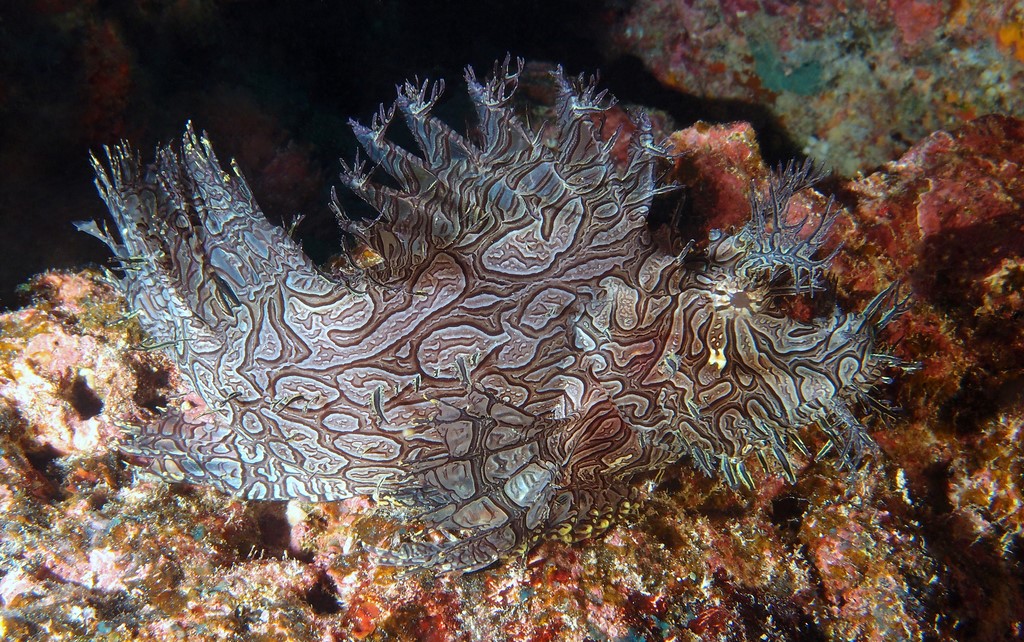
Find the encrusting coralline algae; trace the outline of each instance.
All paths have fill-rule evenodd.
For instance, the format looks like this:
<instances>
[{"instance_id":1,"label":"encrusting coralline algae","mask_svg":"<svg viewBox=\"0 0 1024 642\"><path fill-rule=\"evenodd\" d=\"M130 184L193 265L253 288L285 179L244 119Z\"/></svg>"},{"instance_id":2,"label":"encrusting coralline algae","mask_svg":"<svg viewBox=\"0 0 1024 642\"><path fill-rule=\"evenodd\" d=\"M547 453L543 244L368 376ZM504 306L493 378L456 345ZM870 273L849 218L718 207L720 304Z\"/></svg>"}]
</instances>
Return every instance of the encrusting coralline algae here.
<instances>
[{"instance_id":1,"label":"encrusting coralline algae","mask_svg":"<svg viewBox=\"0 0 1024 642\"><path fill-rule=\"evenodd\" d=\"M655 142L647 116L636 112L625 165L616 166L610 153L618 135L602 140L598 121L613 102L591 84L556 73L559 91L554 145L523 124L508 105L521 70L504 62L484 84L468 69L466 77L480 125L474 136L464 137L430 115L444 84L404 84L394 105L380 110L370 126L352 125L370 160L345 167L341 182L379 213L372 222L352 219L334 205L353 243L346 263L329 274L316 268L284 230L266 222L237 166L225 173L205 136L186 131L180 152L165 146L148 169L125 144L109 150L109 167L96 163L98 187L115 220L120 240L91 223L80 226L109 244L125 272L119 283L154 344L167 352L211 410L197 420L169 410L150 425L135 427L124 451L147 458L150 468L169 480L208 484L246 499L333 501L361 494L402 503L447 536L439 542L418 539L375 550L387 563L461 571L480 569L551 534L582 538L604 530L634 500L633 480L687 456L704 472L721 474L732 486L753 484L745 466L753 459L793 480L788 450L804 448L795 430L808 423L820 424L843 466L854 465L872 443L855 413L898 360L879 352L875 335L901 308L895 285L883 290L861 313L833 312L810 322L791 318L780 303L785 296L820 291L832 256L821 253L836 212L830 207L801 216L790 214L790 199L819 178L810 164L790 164L753 192L750 221L733 235L715 232L703 253L679 237L657 242L648 218L652 198L675 187L657 184L656 165L669 154ZM385 129L401 113L420 150L416 154L385 139Z\"/></svg>"}]
</instances>

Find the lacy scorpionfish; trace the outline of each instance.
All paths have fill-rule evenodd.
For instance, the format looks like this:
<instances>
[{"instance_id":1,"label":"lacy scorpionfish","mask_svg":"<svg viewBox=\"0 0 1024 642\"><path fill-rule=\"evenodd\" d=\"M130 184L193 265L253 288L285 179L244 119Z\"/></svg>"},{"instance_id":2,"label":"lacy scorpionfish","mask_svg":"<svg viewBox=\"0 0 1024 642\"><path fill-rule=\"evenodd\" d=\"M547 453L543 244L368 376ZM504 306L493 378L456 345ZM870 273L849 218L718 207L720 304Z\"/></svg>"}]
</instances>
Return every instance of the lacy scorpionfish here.
<instances>
[{"instance_id":1,"label":"lacy scorpionfish","mask_svg":"<svg viewBox=\"0 0 1024 642\"><path fill-rule=\"evenodd\" d=\"M630 480L688 456L707 474L721 473L732 486L752 484L744 462L754 454L766 468L794 478L788 448L803 448L795 429L811 422L822 426L844 465L853 465L872 442L851 409L866 398L894 360L876 350L876 333L900 308L894 287L882 292L861 314L834 313L811 323L791 319L775 304L782 295L820 290L831 256L818 257L835 214L829 207L811 224L786 222L790 197L817 179L810 165L788 165L751 198L752 219L734 235L714 233L704 253L670 252L653 242L648 217L653 196L674 186L658 186L654 167L668 152L654 140L649 118L636 112L625 164L617 168L598 122L613 101L591 84L559 72L554 144L526 126L509 107L520 71L506 62L484 83L468 68L466 79L480 124L475 137L465 137L431 115L443 83L405 83L391 108L382 108L370 125L351 124L371 164L346 165L341 182L380 214L373 221L349 219L333 199L340 222L355 241L346 265L329 273L316 268L293 239L264 218L237 166L224 172L206 137L187 129L180 152L165 146L148 169L125 144L108 151L109 170L95 161L97 184L120 232L120 241L90 222L81 226L110 246L124 268L119 284L155 345L164 348L211 410L196 419L170 409L150 425L132 428L125 451L146 458L151 469L168 480L211 485L245 499L331 501L363 494L418 508L417 518L447 534L439 543L417 538L377 552L387 563L461 571L480 569L551 534L580 538L599 532L632 497ZM420 152L402 149L384 136L395 115L402 115Z\"/></svg>"}]
</instances>

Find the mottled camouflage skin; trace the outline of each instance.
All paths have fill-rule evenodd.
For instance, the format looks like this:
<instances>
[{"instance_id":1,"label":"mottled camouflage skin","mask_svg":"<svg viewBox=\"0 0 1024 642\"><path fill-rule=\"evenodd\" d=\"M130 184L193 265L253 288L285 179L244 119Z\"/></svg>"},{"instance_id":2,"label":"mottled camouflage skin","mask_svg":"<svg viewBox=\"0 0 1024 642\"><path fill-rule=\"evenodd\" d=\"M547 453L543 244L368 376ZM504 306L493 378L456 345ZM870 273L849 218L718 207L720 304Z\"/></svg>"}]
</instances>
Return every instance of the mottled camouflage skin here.
<instances>
[{"instance_id":1,"label":"mottled camouflage skin","mask_svg":"<svg viewBox=\"0 0 1024 642\"><path fill-rule=\"evenodd\" d=\"M151 469L171 480L212 485L247 499L332 501L360 494L392 498L422 510L421 518L449 534L447 543L406 542L380 555L392 563L465 571L481 568L550 534L583 537L606 526L630 493L630 479L689 455L708 474L719 470L732 485L752 483L743 463L752 454L792 479L787 451L799 426L821 424L847 464L871 442L849 409L878 382L889 358L875 354L875 329L889 319L895 292L886 290L863 314L835 314L808 325L789 318L772 305L775 297L818 288L829 258L816 259L834 213L819 211L815 230L785 223L789 198L815 179L809 166L788 167L752 203L752 220L734 236L716 235L704 255L668 254L651 241L647 218L655 185L654 163L667 155L653 140L647 117L637 113L625 167L616 168L594 122L608 106L603 93L558 74L557 141L547 144L516 117L508 105L519 73L504 65L487 84L466 76L479 119L479 136L472 142L429 115L443 85L404 85L394 106L381 110L370 126L352 125L375 170L391 175L390 187L375 180L364 164L347 167L341 182L381 214L373 223L353 222L334 205L357 246L348 265L329 276L317 269L283 230L266 222L239 170L223 171L207 139L186 131L180 153L164 147L148 170L125 145L110 151L109 170L96 163L99 189L117 224L121 243L90 224L85 228L104 239L124 264L123 290L153 342L164 347L212 412L192 422L172 411L134 432L124 450L149 458ZM387 141L384 130L401 113L420 148L416 154Z\"/></svg>"}]
</instances>

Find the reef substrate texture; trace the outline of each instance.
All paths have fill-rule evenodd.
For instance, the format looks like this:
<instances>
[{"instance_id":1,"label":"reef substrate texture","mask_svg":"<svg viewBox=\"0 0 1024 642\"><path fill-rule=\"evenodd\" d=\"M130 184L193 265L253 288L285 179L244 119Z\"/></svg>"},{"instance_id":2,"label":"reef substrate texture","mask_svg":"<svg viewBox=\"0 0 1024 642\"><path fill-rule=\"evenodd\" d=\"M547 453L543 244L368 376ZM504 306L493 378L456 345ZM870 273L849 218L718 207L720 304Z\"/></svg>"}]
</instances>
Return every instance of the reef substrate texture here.
<instances>
[{"instance_id":1,"label":"reef substrate texture","mask_svg":"<svg viewBox=\"0 0 1024 642\"><path fill-rule=\"evenodd\" d=\"M1011 383L1020 378L1024 343L1019 322L1024 233L1021 229L1023 123L989 116L954 132L934 134L878 173L840 188L852 216L835 227L845 243L835 260L837 296L850 310L865 306L886 282L909 275L914 294L910 311L892 323L899 357L923 363L920 372L904 377L897 393L905 415L872 434L882 448L860 473L838 472L833 463L792 455L796 484L752 468L753 490L736 490L687 466L669 468L639 510L615 523L606 535L577 545L548 540L521 556L471 575L400 574L358 544L385 541L395 528L394 516L357 498L331 504L245 502L203 487L172 485L137 474L118 460L119 422L142 423L157 407L201 400L173 398L187 386L172 363L158 352L137 350L147 340L133 320L123 320L123 301L95 273L43 275L32 282L33 305L0 318L2 430L0 434L1 632L5 637L166 639L170 637L272 639L806 639L810 637L875 640L932 637L985 640L1019 636L1024 595L1017 569L1022 522L1020 430L1024 408ZM685 153L676 167L676 178L692 186L693 228L725 228L748 217L747 189L768 177L749 126L696 126L672 135L672 149ZM826 443L822 433L801 433L811 450Z\"/></svg>"},{"instance_id":2,"label":"reef substrate texture","mask_svg":"<svg viewBox=\"0 0 1024 642\"><path fill-rule=\"evenodd\" d=\"M775 125L781 125L805 153L846 176L868 171L904 152L914 142L935 130L954 128L967 119L988 113L1024 115L1024 5L1019 2L968 2L905 0L855 3L825 0L813 4L746 0L638 0L612 22L613 47L636 56L664 84L693 97L705 117L736 118L735 114L714 114L743 103L759 106L750 118L763 117L762 107Z\"/></svg>"}]
</instances>

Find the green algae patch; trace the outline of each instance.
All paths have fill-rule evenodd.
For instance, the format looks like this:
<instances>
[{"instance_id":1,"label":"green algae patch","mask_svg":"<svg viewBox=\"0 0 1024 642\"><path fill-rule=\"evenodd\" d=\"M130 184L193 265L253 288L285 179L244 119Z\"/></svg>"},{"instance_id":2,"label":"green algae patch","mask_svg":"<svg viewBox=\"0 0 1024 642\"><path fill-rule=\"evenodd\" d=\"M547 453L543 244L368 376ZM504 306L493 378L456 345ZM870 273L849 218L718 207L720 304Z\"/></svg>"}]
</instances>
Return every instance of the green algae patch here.
<instances>
[{"instance_id":1,"label":"green algae patch","mask_svg":"<svg viewBox=\"0 0 1024 642\"><path fill-rule=\"evenodd\" d=\"M815 60L807 61L794 65L783 60L774 46L768 43L751 42L751 51L755 64L755 72L765 88L775 92L788 92L803 96L815 95L824 87L823 70L821 63Z\"/></svg>"}]
</instances>

